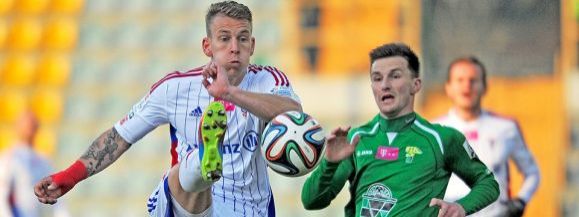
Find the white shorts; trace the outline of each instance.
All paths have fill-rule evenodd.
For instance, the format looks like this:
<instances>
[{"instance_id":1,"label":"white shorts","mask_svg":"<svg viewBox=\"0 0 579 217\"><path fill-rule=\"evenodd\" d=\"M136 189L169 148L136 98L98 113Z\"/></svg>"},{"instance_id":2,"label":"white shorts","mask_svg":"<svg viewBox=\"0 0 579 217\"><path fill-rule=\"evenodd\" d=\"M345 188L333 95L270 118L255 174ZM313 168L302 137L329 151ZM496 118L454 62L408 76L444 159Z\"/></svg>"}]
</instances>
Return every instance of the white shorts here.
<instances>
[{"instance_id":1,"label":"white shorts","mask_svg":"<svg viewBox=\"0 0 579 217\"><path fill-rule=\"evenodd\" d=\"M211 206L206 210L199 214L193 214L188 212L175 200L171 194L168 183L168 178L166 175L159 184L155 190L150 196L147 202L147 206L148 212L151 217L209 217L213 216L212 214L213 206Z\"/></svg>"},{"instance_id":2,"label":"white shorts","mask_svg":"<svg viewBox=\"0 0 579 217\"><path fill-rule=\"evenodd\" d=\"M175 200L171 194L168 183L168 177L165 176L150 196L147 203L148 214L152 217L183 217L181 216L190 217L235 217L239 216L256 217L275 217L275 210L273 198L271 194L269 200L263 201L261 205L262 209L254 206L248 205L242 209L232 209L234 202L227 198L218 197L217 199L213 194L213 199L209 208L200 214L192 214L188 212Z\"/></svg>"}]
</instances>

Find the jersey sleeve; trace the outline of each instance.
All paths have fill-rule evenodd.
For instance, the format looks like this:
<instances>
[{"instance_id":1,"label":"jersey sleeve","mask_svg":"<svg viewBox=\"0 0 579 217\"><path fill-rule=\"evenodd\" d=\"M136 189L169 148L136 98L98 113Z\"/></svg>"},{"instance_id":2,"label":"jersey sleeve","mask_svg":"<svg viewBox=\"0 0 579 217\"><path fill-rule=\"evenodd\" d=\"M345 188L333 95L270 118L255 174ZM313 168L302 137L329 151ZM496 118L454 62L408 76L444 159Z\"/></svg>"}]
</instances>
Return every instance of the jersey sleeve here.
<instances>
[{"instance_id":1,"label":"jersey sleeve","mask_svg":"<svg viewBox=\"0 0 579 217\"><path fill-rule=\"evenodd\" d=\"M259 73L260 77L260 82L259 91L262 93L267 93L279 96L288 97L301 104L301 101L299 97L293 90L293 88L287 76L281 71L274 67L269 66L261 67L260 65L261 72Z\"/></svg>"},{"instance_id":2,"label":"jersey sleeve","mask_svg":"<svg viewBox=\"0 0 579 217\"><path fill-rule=\"evenodd\" d=\"M315 210L322 209L328 206L331 202L340 192L346 182L355 171L353 155L337 163L328 162L324 157L319 165L305 182L302 191L302 203L305 209L310 210Z\"/></svg>"},{"instance_id":3,"label":"jersey sleeve","mask_svg":"<svg viewBox=\"0 0 579 217\"><path fill-rule=\"evenodd\" d=\"M474 151L470 146L464 136L459 132L453 129L452 128L451 139L447 144L446 152L444 155L445 159L445 163L450 171L453 172L465 182L471 189L470 193L457 201L464 209L467 214L471 214L487 206L496 200L499 195L499 190L498 185L491 171L479 160Z\"/></svg>"},{"instance_id":4,"label":"jersey sleeve","mask_svg":"<svg viewBox=\"0 0 579 217\"><path fill-rule=\"evenodd\" d=\"M143 137L158 126L163 124L168 123L168 116L166 101L167 83L162 83L153 89L131 108L126 117L116 123L114 127L122 138L129 143L133 144Z\"/></svg>"},{"instance_id":5,"label":"jersey sleeve","mask_svg":"<svg viewBox=\"0 0 579 217\"><path fill-rule=\"evenodd\" d=\"M518 124L514 123L513 127L507 135L508 136L507 141L509 147L513 147L511 158L514 162L518 169L524 176L524 181L521 188L518 193L518 197L522 199L527 203L528 203L534 193L537 189L540 181L540 176L538 167L535 161L524 140Z\"/></svg>"}]
</instances>

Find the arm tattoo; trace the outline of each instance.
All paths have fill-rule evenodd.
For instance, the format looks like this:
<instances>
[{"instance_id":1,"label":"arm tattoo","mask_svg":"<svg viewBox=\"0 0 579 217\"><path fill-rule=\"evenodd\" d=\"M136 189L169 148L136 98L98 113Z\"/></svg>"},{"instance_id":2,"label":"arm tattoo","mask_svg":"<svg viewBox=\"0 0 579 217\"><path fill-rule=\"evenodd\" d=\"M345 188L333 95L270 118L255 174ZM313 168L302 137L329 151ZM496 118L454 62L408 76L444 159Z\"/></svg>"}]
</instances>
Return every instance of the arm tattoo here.
<instances>
[{"instance_id":1,"label":"arm tattoo","mask_svg":"<svg viewBox=\"0 0 579 217\"><path fill-rule=\"evenodd\" d=\"M94 141L86 152L81 158L88 162L87 166L87 170L89 177L101 171L108 166L118 159L131 145L124 140L113 127L112 129L107 131Z\"/></svg>"}]
</instances>

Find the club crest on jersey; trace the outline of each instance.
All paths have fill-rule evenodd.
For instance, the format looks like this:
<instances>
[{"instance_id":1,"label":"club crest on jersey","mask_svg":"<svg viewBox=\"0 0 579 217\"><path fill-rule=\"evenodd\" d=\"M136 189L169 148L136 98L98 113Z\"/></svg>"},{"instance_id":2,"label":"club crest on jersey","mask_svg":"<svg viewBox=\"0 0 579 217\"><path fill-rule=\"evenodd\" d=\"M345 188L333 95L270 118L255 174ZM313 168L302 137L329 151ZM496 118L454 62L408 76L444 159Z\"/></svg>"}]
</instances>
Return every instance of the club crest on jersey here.
<instances>
[{"instance_id":1,"label":"club crest on jersey","mask_svg":"<svg viewBox=\"0 0 579 217\"><path fill-rule=\"evenodd\" d=\"M217 101L223 103L224 106L226 111L234 111L235 109L235 104L232 103L228 101L226 101L220 98L217 98L213 101Z\"/></svg>"},{"instance_id":2,"label":"club crest on jersey","mask_svg":"<svg viewBox=\"0 0 579 217\"><path fill-rule=\"evenodd\" d=\"M362 206L360 212L360 217L387 217L391 210L393 209L397 202L397 199L393 197L391 190L386 186L381 183L376 183L371 185L368 189L362 196Z\"/></svg>"},{"instance_id":3,"label":"club crest on jersey","mask_svg":"<svg viewBox=\"0 0 579 217\"><path fill-rule=\"evenodd\" d=\"M254 152L259 144L259 136L256 132L252 130L246 134L245 135L243 139L243 147L247 150L253 152Z\"/></svg>"},{"instance_id":4,"label":"club crest on jersey","mask_svg":"<svg viewBox=\"0 0 579 217\"><path fill-rule=\"evenodd\" d=\"M421 155L422 153L421 149L417 147L413 146L407 146L405 150L406 154L406 163L412 163L416 155Z\"/></svg>"},{"instance_id":5,"label":"club crest on jersey","mask_svg":"<svg viewBox=\"0 0 579 217\"><path fill-rule=\"evenodd\" d=\"M399 153L399 148L397 147L379 146L377 152L375 156L376 159L379 159L389 161L394 161L398 159Z\"/></svg>"}]
</instances>

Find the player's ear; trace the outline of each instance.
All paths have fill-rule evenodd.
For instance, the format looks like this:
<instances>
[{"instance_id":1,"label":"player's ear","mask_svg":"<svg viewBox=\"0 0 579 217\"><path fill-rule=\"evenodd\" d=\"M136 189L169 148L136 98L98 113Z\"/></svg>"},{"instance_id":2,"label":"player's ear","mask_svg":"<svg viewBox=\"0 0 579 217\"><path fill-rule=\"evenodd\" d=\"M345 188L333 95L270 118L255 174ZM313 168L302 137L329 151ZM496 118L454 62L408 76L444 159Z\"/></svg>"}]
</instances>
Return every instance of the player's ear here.
<instances>
[{"instance_id":1,"label":"player's ear","mask_svg":"<svg viewBox=\"0 0 579 217\"><path fill-rule=\"evenodd\" d=\"M420 90L421 88L421 79L419 78L413 78L413 82L411 92L412 96L413 95L417 94Z\"/></svg>"},{"instance_id":2,"label":"player's ear","mask_svg":"<svg viewBox=\"0 0 579 217\"><path fill-rule=\"evenodd\" d=\"M213 55L210 44L210 39L208 37L204 37L202 41L202 48L205 55L209 57L212 57Z\"/></svg>"},{"instance_id":3,"label":"player's ear","mask_svg":"<svg viewBox=\"0 0 579 217\"><path fill-rule=\"evenodd\" d=\"M253 37L251 37L251 46L250 55L253 55L255 46L255 38Z\"/></svg>"}]
</instances>

